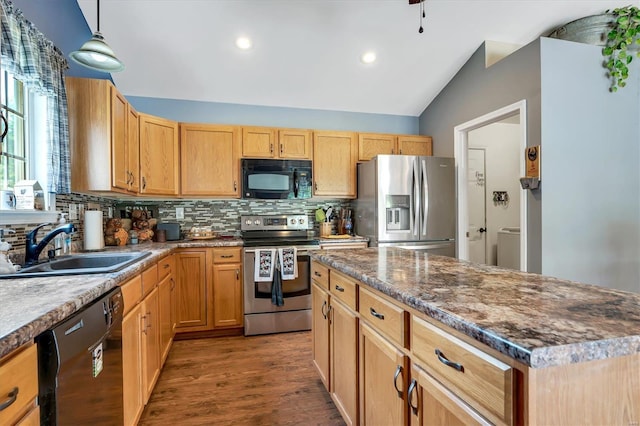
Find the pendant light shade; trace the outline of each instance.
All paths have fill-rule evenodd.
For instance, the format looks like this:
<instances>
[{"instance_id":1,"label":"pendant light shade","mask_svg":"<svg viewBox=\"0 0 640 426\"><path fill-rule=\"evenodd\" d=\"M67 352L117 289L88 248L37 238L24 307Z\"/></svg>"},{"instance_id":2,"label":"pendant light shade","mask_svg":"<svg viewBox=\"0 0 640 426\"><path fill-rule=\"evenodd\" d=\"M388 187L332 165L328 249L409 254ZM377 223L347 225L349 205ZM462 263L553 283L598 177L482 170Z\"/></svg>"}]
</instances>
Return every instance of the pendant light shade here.
<instances>
[{"instance_id":1,"label":"pendant light shade","mask_svg":"<svg viewBox=\"0 0 640 426\"><path fill-rule=\"evenodd\" d=\"M115 55L112 49L105 41L101 33L98 31L95 32L90 40L84 43L80 49L71 53L70 56L75 62L86 67L99 71L108 72L118 72L124 70L124 65Z\"/></svg>"},{"instance_id":2,"label":"pendant light shade","mask_svg":"<svg viewBox=\"0 0 640 426\"><path fill-rule=\"evenodd\" d=\"M104 38L100 32L100 0L97 0L97 30L89 41L85 42L79 50L72 52L69 56L77 63L91 69L104 72L118 72L124 70L124 64L117 58L109 45L105 42Z\"/></svg>"}]
</instances>

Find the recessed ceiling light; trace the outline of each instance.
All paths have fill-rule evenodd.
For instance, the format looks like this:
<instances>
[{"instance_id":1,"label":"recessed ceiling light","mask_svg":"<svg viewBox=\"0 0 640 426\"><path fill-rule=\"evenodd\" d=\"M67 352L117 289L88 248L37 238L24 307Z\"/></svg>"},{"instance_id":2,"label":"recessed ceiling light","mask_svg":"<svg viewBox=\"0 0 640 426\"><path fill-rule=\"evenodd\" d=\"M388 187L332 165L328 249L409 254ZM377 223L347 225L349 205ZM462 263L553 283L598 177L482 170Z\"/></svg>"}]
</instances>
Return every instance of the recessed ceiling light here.
<instances>
[{"instance_id":1,"label":"recessed ceiling light","mask_svg":"<svg viewBox=\"0 0 640 426\"><path fill-rule=\"evenodd\" d=\"M252 44L251 40L249 38L245 37L238 37L236 41L236 46L241 49L244 50L251 48Z\"/></svg>"},{"instance_id":2,"label":"recessed ceiling light","mask_svg":"<svg viewBox=\"0 0 640 426\"><path fill-rule=\"evenodd\" d=\"M375 52L369 51L371 52L365 52L361 57L361 61L366 64L370 64L376 61L376 56Z\"/></svg>"}]
</instances>

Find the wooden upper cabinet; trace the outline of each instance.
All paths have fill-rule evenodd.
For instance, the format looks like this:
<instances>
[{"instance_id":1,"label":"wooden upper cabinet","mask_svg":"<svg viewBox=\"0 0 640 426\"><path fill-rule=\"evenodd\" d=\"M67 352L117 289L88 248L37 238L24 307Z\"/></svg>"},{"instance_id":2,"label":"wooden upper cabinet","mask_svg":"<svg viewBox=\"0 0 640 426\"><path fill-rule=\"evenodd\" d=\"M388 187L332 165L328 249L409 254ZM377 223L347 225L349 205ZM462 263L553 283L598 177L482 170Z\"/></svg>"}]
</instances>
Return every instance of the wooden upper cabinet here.
<instances>
[{"instance_id":1,"label":"wooden upper cabinet","mask_svg":"<svg viewBox=\"0 0 640 426\"><path fill-rule=\"evenodd\" d=\"M280 129L278 132L278 153L280 158L287 159L304 159L311 160L312 156L312 130L294 129Z\"/></svg>"},{"instance_id":2,"label":"wooden upper cabinet","mask_svg":"<svg viewBox=\"0 0 640 426\"><path fill-rule=\"evenodd\" d=\"M145 114L140 114L140 193L144 194L167 195L178 195L179 174L178 160L179 156L178 139L178 126L177 122Z\"/></svg>"},{"instance_id":3,"label":"wooden upper cabinet","mask_svg":"<svg viewBox=\"0 0 640 426\"><path fill-rule=\"evenodd\" d=\"M265 127L242 127L242 158L252 158L311 159L312 131L303 129L280 129Z\"/></svg>"},{"instance_id":4,"label":"wooden upper cabinet","mask_svg":"<svg viewBox=\"0 0 640 426\"><path fill-rule=\"evenodd\" d=\"M358 133L358 161L367 161L380 154L396 154L396 136L385 134L374 134Z\"/></svg>"},{"instance_id":5,"label":"wooden upper cabinet","mask_svg":"<svg viewBox=\"0 0 640 426\"><path fill-rule=\"evenodd\" d=\"M432 139L430 136L408 135L397 135L397 153L403 155L408 155L431 156L432 155Z\"/></svg>"},{"instance_id":6,"label":"wooden upper cabinet","mask_svg":"<svg viewBox=\"0 0 640 426\"><path fill-rule=\"evenodd\" d=\"M227 126L186 124L180 124L180 150L181 166L180 171L182 195L209 196L221 196L236 198L240 197L239 166L239 158L241 131L240 127Z\"/></svg>"},{"instance_id":7,"label":"wooden upper cabinet","mask_svg":"<svg viewBox=\"0 0 640 426\"><path fill-rule=\"evenodd\" d=\"M128 190L131 192L139 192L140 173L139 158L139 142L140 138L139 127L139 115L129 104L128 108L127 131L127 153L128 153L126 161L128 165L127 169L128 179Z\"/></svg>"},{"instance_id":8,"label":"wooden upper cabinet","mask_svg":"<svg viewBox=\"0 0 640 426\"><path fill-rule=\"evenodd\" d=\"M251 158L249 157L260 158L276 158L277 156L276 140L277 134L277 130L273 128L263 127L242 127L242 157Z\"/></svg>"},{"instance_id":9,"label":"wooden upper cabinet","mask_svg":"<svg viewBox=\"0 0 640 426\"><path fill-rule=\"evenodd\" d=\"M376 134L364 133L358 133L358 161L367 161L380 154L388 154L432 156L432 138L428 136L413 135Z\"/></svg>"},{"instance_id":10,"label":"wooden upper cabinet","mask_svg":"<svg viewBox=\"0 0 640 426\"><path fill-rule=\"evenodd\" d=\"M137 116L126 100L109 80L92 79L73 77L66 77L71 163L72 168L71 179L71 187L73 192L115 192L126 193L137 192L137 186L131 176L138 176L138 129Z\"/></svg>"},{"instance_id":11,"label":"wooden upper cabinet","mask_svg":"<svg viewBox=\"0 0 640 426\"><path fill-rule=\"evenodd\" d=\"M347 132L316 131L314 135L313 150L313 168L314 196L331 196L345 198L355 198L357 190L356 185L356 166L358 146L356 133Z\"/></svg>"}]
</instances>

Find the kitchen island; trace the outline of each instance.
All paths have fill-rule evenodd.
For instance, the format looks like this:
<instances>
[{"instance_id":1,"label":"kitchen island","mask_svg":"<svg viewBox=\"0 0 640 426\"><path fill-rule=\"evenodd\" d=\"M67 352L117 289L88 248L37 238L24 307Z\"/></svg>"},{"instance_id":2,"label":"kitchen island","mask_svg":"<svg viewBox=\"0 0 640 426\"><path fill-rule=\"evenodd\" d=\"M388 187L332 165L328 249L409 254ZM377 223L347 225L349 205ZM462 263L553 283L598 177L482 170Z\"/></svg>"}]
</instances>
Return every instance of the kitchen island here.
<instances>
[{"instance_id":1,"label":"kitchen island","mask_svg":"<svg viewBox=\"0 0 640 426\"><path fill-rule=\"evenodd\" d=\"M407 390L413 380L422 377L443 386L437 405L445 398L471 410L480 420L508 424L614 424L637 425L640 420L640 295L538 275L471 263L450 258L391 248L368 248L348 251L319 251L311 254L318 272L315 285L328 295L327 306L342 304L345 291L335 292L333 279L337 277L341 290L349 280L355 284L354 302L351 306L351 314L358 318L359 352L359 409L354 410L355 416L367 416L367 399L361 394L369 388L364 352L371 346L369 336L379 337L411 361L412 381L407 373L408 363L401 375L405 389L403 406L418 406L423 394ZM474 389L474 374L481 378L482 372L474 371L475 352L478 358L490 359L488 369L495 368L498 379L495 389L486 380ZM400 335L396 337L383 327L393 313L400 308ZM381 320L380 308L389 305L389 315ZM416 414L418 410L410 409L406 415Z\"/></svg>"}]
</instances>

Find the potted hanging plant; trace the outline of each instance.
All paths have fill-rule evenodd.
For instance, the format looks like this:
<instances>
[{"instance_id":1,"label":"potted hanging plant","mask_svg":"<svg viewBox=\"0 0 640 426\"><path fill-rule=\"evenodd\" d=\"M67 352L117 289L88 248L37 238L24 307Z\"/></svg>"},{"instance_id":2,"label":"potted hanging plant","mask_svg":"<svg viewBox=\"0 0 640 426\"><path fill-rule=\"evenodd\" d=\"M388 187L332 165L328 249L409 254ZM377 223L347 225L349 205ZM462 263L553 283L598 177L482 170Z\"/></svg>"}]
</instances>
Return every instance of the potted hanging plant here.
<instances>
[{"instance_id":1,"label":"potted hanging plant","mask_svg":"<svg viewBox=\"0 0 640 426\"><path fill-rule=\"evenodd\" d=\"M619 87L625 87L629 71L628 65L632 62L635 49L635 53L640 59L640 9L635 6L627 6L614 9L612 13L615 17L615 21L608 33L605 46L602 52L606 59L604 64L608 71L611 82L610 90L615 93Z\"/></svg>"},{"instance_id":2,"label":"potted hanging plant","mask_svg":"<svg viewBox=\"0 0 640 426\"><path fill-rule=\"evenodd\" d=\"M548 35L549 37L603 46L602 52L605 58L603 64L606 69L611 80L610 91L615 92L620 87L625 87L629 72L629 64L633 61L634 52L640 58L640 9L635 6L625 6L598 15L588 16L571 22L556 29Z\"/></svg>"}]
</instances>

